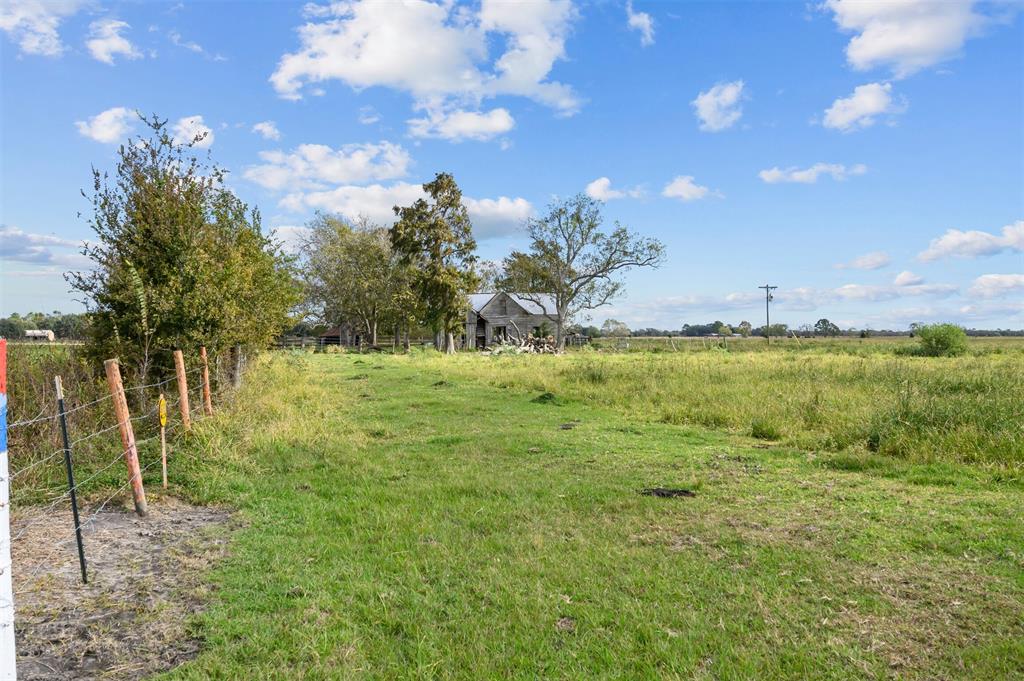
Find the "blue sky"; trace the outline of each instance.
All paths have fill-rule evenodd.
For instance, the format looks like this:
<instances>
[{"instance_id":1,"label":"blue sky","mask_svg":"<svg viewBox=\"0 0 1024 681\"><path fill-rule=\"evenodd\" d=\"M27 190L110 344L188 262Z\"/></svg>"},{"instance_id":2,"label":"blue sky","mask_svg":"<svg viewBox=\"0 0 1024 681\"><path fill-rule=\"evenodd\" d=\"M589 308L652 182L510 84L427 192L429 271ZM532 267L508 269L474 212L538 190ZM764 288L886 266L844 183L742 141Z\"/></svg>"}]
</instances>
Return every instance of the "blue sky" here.
<instances>
[{"instance_id":1,"label":"blue sky","mask_svg":"<svg viewBox=\"0 0 1024 681\"><path fill-rule=\"evenodd\" d=\"M800 3L506 2L169 3L0 2L0 164L0 313L77 309L60 272L85 266L75 247L90 234L82 218L91 167L112 168L118 144L140 129L132 111L156 112L184 135L208 129L207 146L241 198L260 207L266 227L292 240L316 209L387 221L393 203L409 203L436 171L452 171L466 195L483 258L496 259L525 244L521 223L556 197L586 191L606 201L605 215L666 243L669 257L662 269L628 274L626 296L592 315L596 323L613 316L633 326L677 328L685 322L763 320L762 283L778 284L773 318L796 326L825 316L845 327L904 328L912 321L952 321L975 327L1024 327L1024 27L1018 5L964 0Z\"/></svg>"}]
</instances>

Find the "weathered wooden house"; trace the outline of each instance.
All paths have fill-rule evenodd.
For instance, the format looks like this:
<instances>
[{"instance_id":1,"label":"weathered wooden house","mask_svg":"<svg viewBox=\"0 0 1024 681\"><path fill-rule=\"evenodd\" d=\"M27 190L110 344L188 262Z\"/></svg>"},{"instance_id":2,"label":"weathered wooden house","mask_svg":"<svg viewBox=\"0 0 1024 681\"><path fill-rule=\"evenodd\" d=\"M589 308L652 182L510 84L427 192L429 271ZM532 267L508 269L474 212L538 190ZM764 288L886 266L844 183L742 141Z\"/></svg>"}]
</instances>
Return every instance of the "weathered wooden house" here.
<instances>
[{"instance_id":1,"label":"weathered wooden house","mask_svg":"<svg viewBox=\"0 0 1024 681\"><path fill-rule=\"evenodd\" d=\"M553 299L549 295L535 296L543 305L515 294L501 292L497 293L476 293L469 296L470 305L467 313L463 346L467 348L483 349L493 344L511 337L534 335L546 328L550 334L554 333L557 317Z\"/></svg>"}]
</instances>

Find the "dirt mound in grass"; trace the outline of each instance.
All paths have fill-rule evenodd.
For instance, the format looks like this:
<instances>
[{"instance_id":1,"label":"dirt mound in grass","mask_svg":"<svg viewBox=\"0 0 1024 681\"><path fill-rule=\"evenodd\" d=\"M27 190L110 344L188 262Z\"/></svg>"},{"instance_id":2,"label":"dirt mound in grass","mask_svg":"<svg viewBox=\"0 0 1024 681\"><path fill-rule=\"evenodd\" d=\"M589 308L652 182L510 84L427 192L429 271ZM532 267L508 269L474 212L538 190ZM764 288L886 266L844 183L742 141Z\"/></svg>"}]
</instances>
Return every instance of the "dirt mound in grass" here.
<instances>
[{"instance_id":1,"label":"dirt mound in grass","mask_svg":"<svg viewBox=\"0 0 1024 681\"><path fill-rule=\"evenodd\" d=\"M11 536L24 532L13 544L16 632L19 678L23 681L109 678L134 679L172 668L196 655L200 644L186 632L186 619L200 610L209 593L202 579L207 567L225 555L231 516L223 509L194 506L171 498L151 498L148 517L142 518L125 508L104 508L83 528L89 583L82 585L75 543L64 541L74 536L70 509L60 508L40 517L38 508L15 514ZM83 522L97 510L86 503L82 509Z\"/></svg>"}]
</instances>

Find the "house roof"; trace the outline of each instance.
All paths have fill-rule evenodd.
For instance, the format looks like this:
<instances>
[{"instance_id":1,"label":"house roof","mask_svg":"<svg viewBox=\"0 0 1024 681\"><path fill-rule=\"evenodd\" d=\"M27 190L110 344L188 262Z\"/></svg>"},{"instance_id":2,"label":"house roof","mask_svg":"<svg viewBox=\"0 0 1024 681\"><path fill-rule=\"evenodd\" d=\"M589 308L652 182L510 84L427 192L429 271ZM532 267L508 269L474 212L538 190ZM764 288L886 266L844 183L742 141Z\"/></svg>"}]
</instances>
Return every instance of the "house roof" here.
<instances>
[{"instance_id":1,"label":"house roof","mask_svg":"<svg viewBox=\"0 0 1024 681\"><path fill-rule=\"evenodd\" d=\"M553 295L548 294L531 294L531 297L537 299L543 303L543 307L536 302L523 297L521 294L507 293L508 296L530 314L535 314L539 315L543 314L552 315L556 313ZM475 293L468 296L471 308L476 312L480 312L498 293Z\"/></svg>"}]
</instances>

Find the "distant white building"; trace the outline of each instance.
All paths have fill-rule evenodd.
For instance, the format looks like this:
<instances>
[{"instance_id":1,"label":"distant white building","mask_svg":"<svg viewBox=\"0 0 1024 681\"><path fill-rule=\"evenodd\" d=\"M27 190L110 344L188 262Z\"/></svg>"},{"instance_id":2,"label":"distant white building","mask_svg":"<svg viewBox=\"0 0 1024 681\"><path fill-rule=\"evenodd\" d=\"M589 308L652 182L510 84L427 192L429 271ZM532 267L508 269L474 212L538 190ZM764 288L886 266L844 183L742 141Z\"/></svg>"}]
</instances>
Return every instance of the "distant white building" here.
<instances>
[{"instance_id":1,"label":"distant white building","mask_svg":"<svg viewBox=\"0 0 1024 681\"><path fill-rule=\"evenodd\" d=\"M25 336L27 340L37 342L52 342L56 339L53 330L25 330Z\"/></svg>"}]
</instances>

